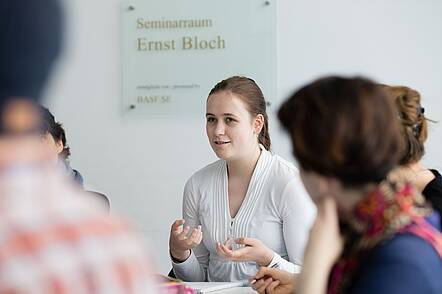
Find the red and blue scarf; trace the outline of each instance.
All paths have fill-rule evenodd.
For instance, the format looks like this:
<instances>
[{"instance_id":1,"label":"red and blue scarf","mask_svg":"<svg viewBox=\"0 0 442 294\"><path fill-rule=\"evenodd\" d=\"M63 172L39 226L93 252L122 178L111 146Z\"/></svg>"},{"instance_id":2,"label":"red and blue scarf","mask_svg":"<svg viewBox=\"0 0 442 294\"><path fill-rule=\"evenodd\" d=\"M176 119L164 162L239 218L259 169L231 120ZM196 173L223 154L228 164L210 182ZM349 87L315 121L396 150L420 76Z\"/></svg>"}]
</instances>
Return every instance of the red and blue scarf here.
<instances>
[{"instance_id":1,"label":"red and blue scarf","mask_svg":"<svg viewBox=\"0 0 442 294\"><path fill-rule=\"evenodd\" d=\"M328 291L328 294L334 294L345 293L349 288L360 266L361 260L376 246L385 241L389 240L398 234L410 233L419 237L430 243L442 258L442 234L438 231L425 220L425 216L430 214L431 210L425 206L425 202L421 194L417 192L411 184L407 183L399 184L386 181L382 183L375 189L369 192L356 206L350 219L343 226L342 232L346 241L343 253L332 269Z\"/></svg>"}]
</instances>

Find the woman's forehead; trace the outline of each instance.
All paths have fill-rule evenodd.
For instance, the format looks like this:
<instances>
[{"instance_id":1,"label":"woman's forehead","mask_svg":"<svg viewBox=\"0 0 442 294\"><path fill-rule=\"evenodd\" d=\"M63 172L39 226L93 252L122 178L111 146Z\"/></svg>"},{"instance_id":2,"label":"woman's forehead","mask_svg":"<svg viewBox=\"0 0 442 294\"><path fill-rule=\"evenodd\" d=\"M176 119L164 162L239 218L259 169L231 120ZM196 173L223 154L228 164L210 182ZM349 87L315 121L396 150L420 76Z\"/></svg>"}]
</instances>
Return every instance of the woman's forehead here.
<instances>
[{"instance_id":1,"label":"woman's forehead","mask_svg":"<svg viewBox=\"0 0 442 294\"><path fill-rule=\"evenodd\" d=\"M233 114L239 116L248 114L247 106L239 96L227 91L215 93L209 96L206 107L207 112L216 115Z\"/></svg>"}]
</instances>

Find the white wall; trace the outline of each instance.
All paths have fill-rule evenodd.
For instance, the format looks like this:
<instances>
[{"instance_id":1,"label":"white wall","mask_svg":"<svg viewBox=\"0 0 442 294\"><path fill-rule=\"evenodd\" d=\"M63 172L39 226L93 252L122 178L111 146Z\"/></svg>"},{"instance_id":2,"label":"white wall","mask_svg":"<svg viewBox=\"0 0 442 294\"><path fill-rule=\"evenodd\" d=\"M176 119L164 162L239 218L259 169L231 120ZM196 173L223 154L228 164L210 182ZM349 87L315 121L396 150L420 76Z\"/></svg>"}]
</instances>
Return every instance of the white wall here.
<instances>
[{"instance_id":1,"label":"white wall","mask_svg":"<svg viewBox=\"0 0 442 294\"><path fill-rule=\"evenodd\" d=\"M182 188L187 178L196 170L215 159L205 138L203 109L198 117L173 120L122 116L119 0L65 1L67 24L65 52L49 87L46 103L65 126L72 151L72 165L82 173L88 186L104 192L110 197L113 209L128 215L149 238L160 270L166 272L169 268L167 240L169 227L172 221L180 216ZM442 1L395 0L387 1L373 0L369 1L353 0L319 1L280 0L278 4L278 96L276 101L280 101L295 88L323 74L363 74L388 84L403 84L416 88L422 93L427 116L441 122L431 126L425 161L431 167L442 168L442 107L438 99L442 96ZM278 129L274 115L270 114L271 133L275 151L290 159L290 151L287 138ZM274 105L271 109L272 113L278 108Z\"/></svg>"}]
</instances>

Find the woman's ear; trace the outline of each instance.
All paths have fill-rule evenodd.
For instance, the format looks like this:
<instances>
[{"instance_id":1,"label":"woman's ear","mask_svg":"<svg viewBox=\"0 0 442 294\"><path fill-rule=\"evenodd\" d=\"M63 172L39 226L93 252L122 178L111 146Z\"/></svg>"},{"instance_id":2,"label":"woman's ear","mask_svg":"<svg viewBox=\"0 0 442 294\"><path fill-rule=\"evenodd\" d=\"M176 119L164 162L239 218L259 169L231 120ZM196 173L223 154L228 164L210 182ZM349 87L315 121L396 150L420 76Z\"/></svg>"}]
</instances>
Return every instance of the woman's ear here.
<instances>
[{"instance_id":1,"label":"woman's ear","mask_svg":"<svg viewBox=\"0 0 442 294\"><path fill-rule=\"evenodd\" d=\"M62 140L59 140L55 142L56 146L56 148L57 154L59 154L63 151L64 147Z\"/></svg>"},{"instance_id":2,"label":"woman's ear","mask_svg":"<svg viewBox=\"0 0 442 294\"><path fill-rule=\"evenodd\" d=\"M264 125L265 121L264 116L262 114L257 114L254 120L254 124L253 126L254 128L254 132L259 135Z\"/></svg>"}]
</instances>

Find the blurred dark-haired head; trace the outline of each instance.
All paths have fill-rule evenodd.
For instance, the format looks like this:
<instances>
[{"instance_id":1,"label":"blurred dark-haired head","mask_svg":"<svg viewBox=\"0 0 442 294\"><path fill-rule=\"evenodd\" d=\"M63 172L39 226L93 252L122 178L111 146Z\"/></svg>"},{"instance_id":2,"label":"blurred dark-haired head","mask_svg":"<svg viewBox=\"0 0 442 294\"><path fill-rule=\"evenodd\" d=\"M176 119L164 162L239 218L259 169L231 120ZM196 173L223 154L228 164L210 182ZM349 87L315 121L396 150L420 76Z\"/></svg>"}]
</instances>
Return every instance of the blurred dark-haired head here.
<instances>
[{"instance_id":1,"label":"blurred dark-haired head","mask_svg":"<svg viewBox=\"0 0 442 294\"><path fill-rule=\"evenodd\" d=\"M28 100L31 107L33 102L39 100L48 77L61 48L61 38L62 26L60 6L57 0L2 0L0 6L0 106L0 131L4 133L8 128L3 127L5 111L13 102L19 98L21 105Z\"/></svg>"},{"instance_id":2,"label":"blurred dark-haired head","mask_svg":"<svg viewBox=\"0 0 442 294\"><path fill-rule=\"evenodd\" d=\"M40 128L40 133L43 135L49 135L52 137L53 145L60 144L60 152L57 152L59 159L66 160L70 155L70 149L67 145L67 141L65 131L61 123L57 122L54 116L47 108L43 106L39 106L41 119Z\"/></svg>"},{"instance_id":3,"label":"blurred dark-haired head","mask_svg":"<svg viewBox=\"0 0 442 294\"><path fill-rule=\"evenodd\" d=\"M347 186L360 186L370 183L377 183L385 179L389 171L397 164L402 151L399 124L397 117L397 112L393 104L373 81L360 77L346 78L333 76L319 79L303 87L290 96L281 107L278 114L280 122L291 138L294 155L303 169L307 171L312 171L321 175L336 178Z\"/></svg>"}]
</instances>

